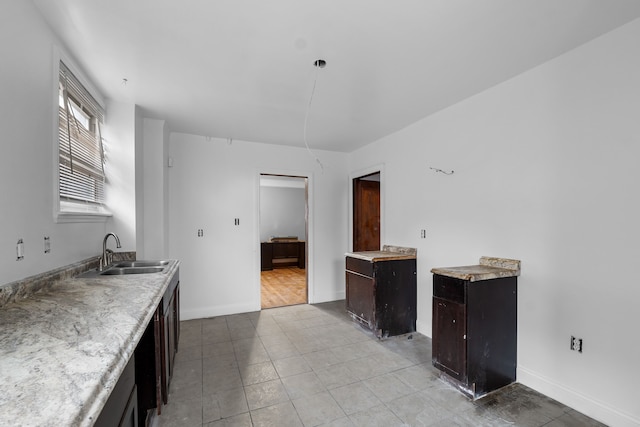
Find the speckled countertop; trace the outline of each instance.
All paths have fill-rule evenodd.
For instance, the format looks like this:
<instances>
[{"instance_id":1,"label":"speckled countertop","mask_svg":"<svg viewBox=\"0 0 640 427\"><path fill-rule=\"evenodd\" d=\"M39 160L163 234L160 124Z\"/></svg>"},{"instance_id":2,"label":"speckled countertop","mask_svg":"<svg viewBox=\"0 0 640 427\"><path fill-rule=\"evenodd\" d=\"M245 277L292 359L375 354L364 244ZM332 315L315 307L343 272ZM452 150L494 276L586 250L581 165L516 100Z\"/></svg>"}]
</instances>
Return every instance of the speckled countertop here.
<instances>
[{"instance_id":1,"label":"speckled countertop","mask_svg":"<svg viewBox=\"0 0 640 427\"><path fill-rule=\"evenodd\" d=\"M387 245L384 245L382 251L372 251L350 252L346 253L345 256L360 259L371 262L411 259L416 259L417 251L415 248L411 248Z\"/></svg>"},{"instance_id":2,"label":"speckled countertop","mask_svg":"<svg viewBox=\"0 0 640 427\"><path fill-rule=\"evenodd\" d=\"M432 268L431 272L439 275L471 281L471 282L506 277L520 276L520 260L516 260L503 258L487 257L481 257L478 265L463 266L457 267Z\"/></svg>"},{"instance_id":3,"label":"speckled countertop","mask_svg":"<svg viewBox=\"0 0 640 427\"><path fill-rule=\"evenodd\" d=\"M162 273L88 278L66 278L25 298L8 303L0 309L0 426L92 426L96 420L134 350L179 265L179 261L173 260Z\"/></svg>"}]
</instances>

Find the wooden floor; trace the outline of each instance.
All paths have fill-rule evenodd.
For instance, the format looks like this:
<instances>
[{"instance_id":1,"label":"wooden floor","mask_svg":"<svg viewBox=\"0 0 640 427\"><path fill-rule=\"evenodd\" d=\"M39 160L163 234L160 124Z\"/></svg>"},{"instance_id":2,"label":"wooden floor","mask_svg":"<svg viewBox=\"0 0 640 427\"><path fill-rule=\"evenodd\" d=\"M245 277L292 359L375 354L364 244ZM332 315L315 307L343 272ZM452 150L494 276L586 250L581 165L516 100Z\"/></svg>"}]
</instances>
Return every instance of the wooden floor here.
<instances>
[{"instance_id":1,"label":"wooden floor","mask_svg":"<svg viewBox=\"0 0 640 427\"><path fill-rule=\"evenodd\" d=\"M262 309L299 304L303 304L308 302L307 297L306 270L295 267L283 267L261 272L261 305Z\"/></svg>"}]
</instances>

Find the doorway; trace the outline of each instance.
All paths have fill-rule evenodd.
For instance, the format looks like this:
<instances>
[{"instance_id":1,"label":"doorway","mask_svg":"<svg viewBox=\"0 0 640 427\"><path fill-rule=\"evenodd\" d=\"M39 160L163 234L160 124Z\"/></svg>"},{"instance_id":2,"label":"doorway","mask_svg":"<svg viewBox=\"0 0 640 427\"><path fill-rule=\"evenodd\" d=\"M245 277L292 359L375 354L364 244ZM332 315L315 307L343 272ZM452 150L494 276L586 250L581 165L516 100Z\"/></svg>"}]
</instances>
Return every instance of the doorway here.
<instances>
[{"instance_id":1,"label":"doorway","mask_svg":"<svg viewBox=\"0 0 640 427\"><path fill-rule=\"evenodd\" d=\"M379 171L364 176L358 177L353 179L353 252L368 251L376 251L380 250L380 179L381 175Z\"/></svg>"},{"instance_id":2,"label":"doorway","mask_svg":"<svg viewBox=\"0 0 640 427\"><path fill-rule=\"evenodd\" d=\"M307 263L308 209L308 181L307 177L266 174L260 174L260 240L261 270L260 275L261 309L308 303Z\"/></svg>"}]
</instances>

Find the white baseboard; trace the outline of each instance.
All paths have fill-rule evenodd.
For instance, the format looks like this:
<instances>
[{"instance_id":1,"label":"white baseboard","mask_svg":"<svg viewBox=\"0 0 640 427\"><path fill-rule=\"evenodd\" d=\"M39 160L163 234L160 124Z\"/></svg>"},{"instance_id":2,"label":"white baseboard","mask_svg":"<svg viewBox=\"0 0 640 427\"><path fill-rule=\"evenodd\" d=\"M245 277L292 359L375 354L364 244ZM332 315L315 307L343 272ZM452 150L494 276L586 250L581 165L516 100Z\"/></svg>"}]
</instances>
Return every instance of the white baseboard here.
<instances>
[{"instance_id":1,"label":"white baseboard","mask_svg":"<svg viewBox=\"0 0 640 427\"><path fill-rule=\"evenodd\" d=\"M345 291L340 291L342 292L338 292L332 293L328 295L317 295L312 299L314 300L309 302L312 304L316 304L341 300L344 300L346 296Z\"/></svg>"},{"instance_id":2,"label":"white baseboard","mask_svg":"<svg viewBox=\"0 0 640 427\"><path fill-rule=\"evenodd\" d=\"M244 303L240 304L219 306L215 306L193 309L185 309L181 308L180 315L182 320L186 320L206 318L233 314L253 312L257 311L255 305L250 303Z\"/></svg>"},{"instance_id":3,"label":"white baseboard","mask_svg":"<svg viewBox=\"0 0 640 427\"><path fill-rule=\"evenodd\" d=\"M181 308L181 320L188 320L206 318L218 316L245 313L258 311L261 309L250 303L244 303L240 304L219 306L215 306L193 309ZM345 292L337 292L337 293L327 296L326 295L317 299L310 303L319 303L336 301L345 299Z\"/></svg>"},{"instance_id":4,"label":"white baseboard","mask_svg":"<svg viewBox=\"0 0 640 427\"><path fill-rule=\"evenodd\" d=\"M426 323L419 320L417 320L416 323L416 328L417 332L430 338L432 337L432 332L431 323Z\"/></svg>"},{"instance_id":5,"label":"white baseboard","mask_svg":"<svg viewBox=\"0 0 640 427\"><path fill-rule=\"evenodd\" d=\"M606 403L600 401L556 382L535 372L522 367L517 367L517 381L586 415L607 425L614 427L636 427L640 426L640 419L613 407Z\"/></svg>"}]
</instances>

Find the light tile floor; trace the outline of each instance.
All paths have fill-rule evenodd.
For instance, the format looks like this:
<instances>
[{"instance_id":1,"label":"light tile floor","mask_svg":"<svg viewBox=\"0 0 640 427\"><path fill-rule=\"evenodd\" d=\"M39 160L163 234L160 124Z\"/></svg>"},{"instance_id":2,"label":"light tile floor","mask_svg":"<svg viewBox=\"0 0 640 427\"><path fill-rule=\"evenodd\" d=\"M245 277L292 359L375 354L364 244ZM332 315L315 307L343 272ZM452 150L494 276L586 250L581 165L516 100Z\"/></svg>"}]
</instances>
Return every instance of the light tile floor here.
<instances>
[{"instance_id":1,"label":"light tile floor","mask_svg":"<svg viewBox=\"0 0 640 427\"><path fill-rule=\"evenodd\" d=\"M525 426L530 427L603 426L597 422L520 384L512 385L473 403L439 378L439 372L431 366L431 339L417 333L380 340L356 324L346 315L343 301L313 305L301 305L270 309L257 312L181 322L180 346L170 389L169 403L154 423L160 427L274 426L437 426Z\"/></svg>"}]
</instances>

